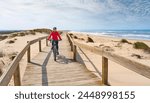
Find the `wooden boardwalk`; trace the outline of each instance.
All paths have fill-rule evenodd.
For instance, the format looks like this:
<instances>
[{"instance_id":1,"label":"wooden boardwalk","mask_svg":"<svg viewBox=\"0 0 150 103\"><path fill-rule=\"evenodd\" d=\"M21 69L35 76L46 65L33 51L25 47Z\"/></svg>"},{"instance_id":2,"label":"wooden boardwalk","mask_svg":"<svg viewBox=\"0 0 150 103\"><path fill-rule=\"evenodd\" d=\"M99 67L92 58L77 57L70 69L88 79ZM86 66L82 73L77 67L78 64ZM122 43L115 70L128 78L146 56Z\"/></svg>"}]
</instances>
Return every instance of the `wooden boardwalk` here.
<instances>
[{"instance_id":1,"label":"wooden boardwalk","mask_svg":"<svg viewBox=\"0 0 150 103\"><path fill-rule=\"evenodd\" d=\"M45 47L37 56L32 59L30 63L28 63L27 68L24 75L22 82L22 85L27 86L81 86L96 86L101 85L101 79L94 75L93 73L86 69L86 68L84 65L74 61L72 58L73 58L73 55L71 51L70 50L70 46L68 41L65 35L62 36L63 40L63 41L60 42L59 47L60 54L57 59L57 61L56 63L53 59L53 54L49 47Z\"/></svg>"},{"instance_id":2,"label":"wooden boardwalk","mask_svg":"<svg viewBox=\"0 0 150 103\"><path fill-rule=\"evenodd\" d=\"M60 86L70 86L68 85L74 86L81 85L86 86L90 85L94 86L99 85L112 85L109 83L110 75L108 79L108 76L109 72L113 73L109 70L109 65L108 61L112 61L116 63L145 77L150 80L150 66L142 64L111 52L106 51L102 49L88 45L84 43L78 42L76 41L72 38L73 34L67 34L67 38L65 34L64 36L63 34L63 40L60 44L60 54L56 63L53 59L52 51L50 51L50 47L46 47L42 50L43 44L42 46L41 41L45 39L46 40L45 44L48 45L47 39L47 36L41 37L27 42L27 43L23 49L17 55L7 69L5 70L0 79L0 86L5 86L9 85L9 84L12 79L14 80L14 84L15 86L19 86L23 85L25 86L34 85L51 86L49 85ZM101 68L99 65L98 68L97 68L85 51L86 50L93 53L94 56L99 55L103 58L102 59L98 61L101 62ZM33 55L33 53L30 48L32 47L30 46L36 43L38 43L39 47L39 54L31 59L31 51ZM27 58L26 58L28 63L27 66L25 73L23 71L21 66L20 63L26 53L27 53ZM81 62L82 64L79 63L73 60L74 59ZM98 77L94 75L98 75L100 77ZM20 75L23 73L25 74L24 75ZM144 84L141 85L145 85L145 82ZM73 52L70 51L73 50Z\"/></svg>"}]
</instances>

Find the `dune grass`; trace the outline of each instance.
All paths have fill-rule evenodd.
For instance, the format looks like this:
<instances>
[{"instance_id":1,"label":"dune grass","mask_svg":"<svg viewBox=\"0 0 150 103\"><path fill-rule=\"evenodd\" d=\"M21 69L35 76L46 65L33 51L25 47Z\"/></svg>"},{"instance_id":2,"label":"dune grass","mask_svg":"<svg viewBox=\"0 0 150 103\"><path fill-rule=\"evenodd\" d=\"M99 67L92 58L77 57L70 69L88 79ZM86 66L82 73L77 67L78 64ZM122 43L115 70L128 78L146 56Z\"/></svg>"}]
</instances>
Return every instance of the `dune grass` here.
<instances>
[{"instance_id":1,"label":"dune grass","mask_svg":"<svg viewBox=\"0 0 150 103\"><path fill-rule=\"evenodd\" d=\"M78 39L78 37L76 36L74 36L74 39Z\"/></svg>"},{"instance_id":2,"label":"dune grass","mask_svg":"<svg viewBox=\"0 0 150 103\"><path fill-rule=\"evenodd\" d=\"M135 42L133 46L134 46L135 49L141 49L145 51L150 53L150 47L146 44L142 42Z\"/></svg>"},{"instance_id":3,"label":"dune grass","mask_svg":"<svg viewBox=\"0 0 150 103\"><path fill-rule=\"evenodd\" d=\"M94 40L90 37L88 37L87 42L95 43L94 42Z\"/></svg>"},{"instance_id":4,"label":"dune grass","mask_svg":"<svg viewBox=\"0 0 150 103\"><path fill-rule=\"evenodd\" d=\"M119 42L124 43L133 44L125 39L121 39L122 40Z\"/></svg>"}]
</instances>

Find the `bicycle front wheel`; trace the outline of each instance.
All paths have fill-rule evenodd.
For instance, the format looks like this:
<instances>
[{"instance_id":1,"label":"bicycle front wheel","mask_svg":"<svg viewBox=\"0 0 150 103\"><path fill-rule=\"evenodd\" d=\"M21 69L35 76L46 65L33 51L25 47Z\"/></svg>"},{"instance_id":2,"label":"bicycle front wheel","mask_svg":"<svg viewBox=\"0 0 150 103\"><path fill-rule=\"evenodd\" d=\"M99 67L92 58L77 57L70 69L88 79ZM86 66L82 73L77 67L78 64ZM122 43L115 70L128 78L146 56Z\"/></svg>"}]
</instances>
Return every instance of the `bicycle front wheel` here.
<instances>
[{"instance_id":1,"label":"bicycle front wheel","mask_svg":"<svg viewBox=\"0 0 150 103\"><path fill-rule=\"evenodd\" d=\"M54 45L53 49L54 61L56 61L57 51L56 45L55 47Z\"/></svg>"}]
</instances>

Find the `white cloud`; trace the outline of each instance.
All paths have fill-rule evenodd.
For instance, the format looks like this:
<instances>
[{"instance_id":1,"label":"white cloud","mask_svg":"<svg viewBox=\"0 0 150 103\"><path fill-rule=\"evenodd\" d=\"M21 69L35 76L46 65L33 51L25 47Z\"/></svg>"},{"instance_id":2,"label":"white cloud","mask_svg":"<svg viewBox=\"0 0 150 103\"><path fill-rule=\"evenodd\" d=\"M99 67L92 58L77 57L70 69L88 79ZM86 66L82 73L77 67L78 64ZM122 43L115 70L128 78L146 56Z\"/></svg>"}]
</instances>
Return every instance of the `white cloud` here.
<instances>
[{"instance_id":1,"label":"white cloud","mask_svg":"<svg viewBox=\"0 0 150 103\"><path fill-rule=\"evenodd\" d=\"M125 0L128 2L126 2L123 0L71 0L73 1L67 0L15 0L5 0L1 1L0 2L0 8L1 12L0 17L0 29L24 29L32 27L32 28L37 27L48 27L51 25L55 25L60 26L60 28L68 29L73 28L87 28L91 27L95 28L95 27L99 28L108 27L108 28L112 25L118 26L117 25L132 23L139 22L143 19L150 15L150 3L145 0L136 0L136 3L131 0ZM127 3L130 1L132 1L132 3ZM149 24L150 20L148 19L147 19Z\"/></svg>"}]
</instances>

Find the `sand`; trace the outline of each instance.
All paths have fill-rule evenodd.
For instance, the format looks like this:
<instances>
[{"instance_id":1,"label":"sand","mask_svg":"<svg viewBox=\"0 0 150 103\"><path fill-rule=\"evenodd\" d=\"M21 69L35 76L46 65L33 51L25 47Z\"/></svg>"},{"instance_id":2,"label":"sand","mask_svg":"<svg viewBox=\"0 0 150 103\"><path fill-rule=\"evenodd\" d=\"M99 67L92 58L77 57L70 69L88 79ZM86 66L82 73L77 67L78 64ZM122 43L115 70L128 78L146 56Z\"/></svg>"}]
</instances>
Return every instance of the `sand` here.
<instances>
[{"instance_id":1,"label":"sand","mask_svg":"<svg viewBox=\"0 0 150 103\"><path fill-rule=\"evenodd\" d=\"M150 48L150 41L144 40L131 40L127 39L128 41L132 43L132 44L124 43L120 43L120 40L123 38L119 38L104 36L99 36L87 34L88 33L71 32L72 33L78 37L78 39L74 39L74 40L94 47L95 46L102 49L103 48L107 47L109 51L114 53L115 54L125 57L133 61L135 61L143 64L146 65L150 66L150 54L145 52L142 50L138 50L133 48L133 44L135 42L140 41L138 42L143 42L149 46ZM147 78L132 71L112 61L109 61L109 83L112 85L119 86L117 85L126 86L131 86L150 85L150 79ZM99 71L102 72L101 65L101 58L103 58L99 55L97 55L86 50L83 50L90 59ZM94 43L86 43L87 39L87 36L90 36L94 41ZM135 56L131 56L134 54L142 56L141 57L141 59L139 59ZM80 40L83 39L85 40ZM94 71L96 70L91 70Z\"/></svg>"},{"instance_id":2,"label":"sand","mask_svg":"<svg viewBox=\"0 0 150 103\"><path fill-rule=\"evenodd\" d=\"M0 57L0 60L4 62L6 64L2 67L4 68L0 68L3 70L3 73L8 67L12 61L10 58L11 55L19 53L25 46L27 43L27 41L33 40L38 38L41 37L48 35L49 34L36 32L36 35L28 34L30 35L21 36L17 36L13 38L8 38L4 40L0 41L0 51L2 52L3 56L4 57ZM27 56L26 53L20 62L21 74L21 80L23 76L26 68L27 62L26 63L27 59ZM31 45L31 58L32 58L36 55L37 55L39 50L38 47L38 43L34 43L36 44ZM45 42L45 38L41 43L42 43L42 48L46 46ZM6 43L11 40L15 42L13 43ZM13 84L12 82L11 85Z\"/></svg>"}]
</instances>

